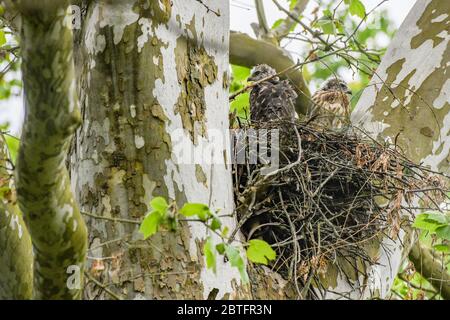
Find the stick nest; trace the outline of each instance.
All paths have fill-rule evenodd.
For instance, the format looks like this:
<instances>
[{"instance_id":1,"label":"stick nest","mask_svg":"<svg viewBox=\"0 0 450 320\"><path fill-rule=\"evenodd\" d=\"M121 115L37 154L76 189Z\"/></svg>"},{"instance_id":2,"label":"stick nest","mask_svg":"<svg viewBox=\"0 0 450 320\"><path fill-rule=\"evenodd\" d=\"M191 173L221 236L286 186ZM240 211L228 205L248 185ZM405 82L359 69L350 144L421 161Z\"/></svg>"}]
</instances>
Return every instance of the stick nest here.
<instances>
[{"instance_id":1,"label":"stick nest","mask_svg":"<svg viewBox=\"0 0 450 320\"><path fill-rule=\"evenodd\" d=\"M295 281L298 290L298 281L307 289L312 280L326 272L331 263L339 268L340 262L346 261L358 269L354 261L358 259L371 264L375 263L364 248L366 242L380 241L381 235L395 239L404 223L409 223L418 210L437 209L445 196L444 185L446 179L441 175L408 160L395 145L378 143L356 128L350 128L338 132L315 127L299 121L274 121L252 124L252 129L279 129L279 152L280 164L278 169L268 174L263 174L264 163L248 164L252 152L245 148L247 163L234 165L233 175L235 198L240 231L249 239L257 238L266 240L277 251L277 260L270 265L286 279ZM244 132L251 136L248 127L243 127ZM239 149L235 148L235 156Z\"/></svg>"}]
</instances>

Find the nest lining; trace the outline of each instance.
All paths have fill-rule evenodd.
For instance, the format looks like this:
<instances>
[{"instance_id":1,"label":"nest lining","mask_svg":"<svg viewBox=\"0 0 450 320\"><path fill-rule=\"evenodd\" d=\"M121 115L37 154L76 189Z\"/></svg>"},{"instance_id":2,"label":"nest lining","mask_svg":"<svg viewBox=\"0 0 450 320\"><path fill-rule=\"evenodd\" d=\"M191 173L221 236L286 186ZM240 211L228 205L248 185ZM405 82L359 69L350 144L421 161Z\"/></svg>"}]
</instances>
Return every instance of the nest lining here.
<instances>
[{"instance_id":1,"label":"nest lining","mask_svg":"<svg viewBox=\"0 0 450 320\"><path fill-rule=\"evenodd\" d=\"M325 273L330 263L339 266L339 260L354 264L356 259L372 264L376 263L363 248L367 242L381 239L381 235L395 239L405 219L401 211L410 213L409 222L413 219L415 210L437 209L445 196L445 178L408 160L396 146L378 143L356 128L349 128L338 132L316 127L300 121L272 121L265 123L254 123L251 129L279 129L279 140L280 168L270 174L261 174L265 164L234 164L233 176L236 205L240 229L248 239L259 238L269 242L277 253L277 260L270 266L288 280L295 280L296 287L299 283L305 288L320 275ZM245 159L251 159L248 149ZM250 127L243 127L244 132Z\"/></svg>"}]
</instances>

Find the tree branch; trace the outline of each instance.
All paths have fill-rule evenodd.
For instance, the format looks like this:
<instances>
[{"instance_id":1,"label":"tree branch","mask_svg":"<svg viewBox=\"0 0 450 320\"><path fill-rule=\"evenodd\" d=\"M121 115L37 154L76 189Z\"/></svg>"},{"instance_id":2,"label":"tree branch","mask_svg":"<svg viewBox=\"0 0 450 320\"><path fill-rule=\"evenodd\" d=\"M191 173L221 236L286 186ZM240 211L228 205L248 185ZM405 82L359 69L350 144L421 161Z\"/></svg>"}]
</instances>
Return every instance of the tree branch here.
<instances>
[{"instance_id":1,"label":"tree branch","mask_svg":"<svg viewBox=\"0 0 450 320\"><path fill-rule=\"evenodd\" d=\"M32 299L33 279L33 257L31 239L14 199L14 190L7 190L13 185L11 179L12 173L7 169L9 166L9 154L3 134L0 134L0 188L8 191L0 193L0 300L13 299Z\"/></svg>"},{"instance_id":2,"label":"tree branch","mask_svg":"<svg viewBox=\"0 0 450 320\"><path fill-rule=\"evenodd\" d=\"M409 260L413 263L416 270L418 272L428 281L445 300L450 300L450 276L447 271L445 266L442 265L433 255L429 249L425 248L418 243L416 243L411 250L409 254Z\"/></svg>"},{"instance_id":3,"label":"tree branch","mask_svg":"<svg viewBox=\"0 0 450 320\"><path fill-rule=\"evenodd\" d=\"M81 288L68 287L68 281L72 280L69 267L78 268L80 277L77 282L82 283L87 244L87 233L85 225L71 192L70 181L65 165L65 160L70 140L80 121L80 115L77 102L73 58L73 38L71 28L65 23L69 1L40 1L22 0L17 7L22 16L21 44L23 61L22 66L26 114L17 165L17 186L18 200L32 239L35 255L35 296L39 299L81 299Z\"/></svg>"},{"instance_id":4,"label":"tree branch","mask_svg":"<svg viewBox=\"0 0 450 320\"><path fill-rule=\"evenodd\" d=\"M293 19L288 14L288 16L276 29L272 31L274 35L278 40L279 41L287 35L288 35L290 31L297 23L297 21ZM309 1L310 0L298 0L293 9L290 11L292 16L298 17L303 13L306 8Z\"/></svg>"},{"instance_id":5,"label":"tree branch","mask_svg":"<svg viewBox=\"0 0 450 320\"><path fill-rule=\"evenodd\" d=\"M243 33L235 32L231 32L230 37L230 63L251 68L256 65L261 64L267 64L271 66L279 72L280 72L296 64L282 49L270 43L260 40L254 39ZM292 83L298 93L298 97L296 103L296 110L299 115L306 113L310 105L310 92L304 80L301 70L296 69L284 74L283 78L288 78Z\"/></svg>"},{"instance_id":6,"label":"tree branch","mask_svg":"<svg viewBox=\"0 0 450 320\"><path fill-rule=\"evenodd\" d=\"M254 0L255 2L256 11L258 19L259 26L260 28L264 33L266 35L270 32L270 28L267 21L265 13L263 1L261 0Z\"/></svg>"},{"instance_id":7,"label":"tree branch","mask_svg":"<svg viewBox=\"0 0 450 320\"><path fill-rule=\"evenodd\" d=\"M325 51L330 46L327 41L320 36L320 34L312 29L304 23L296 16L282 6L281 6L277 0L272 0L272 1L277 7L280 10L286 14L295 22L299 24L311 35L315 38L319 40L321 43L325 45Z\"/></svg>"}]
</instances>

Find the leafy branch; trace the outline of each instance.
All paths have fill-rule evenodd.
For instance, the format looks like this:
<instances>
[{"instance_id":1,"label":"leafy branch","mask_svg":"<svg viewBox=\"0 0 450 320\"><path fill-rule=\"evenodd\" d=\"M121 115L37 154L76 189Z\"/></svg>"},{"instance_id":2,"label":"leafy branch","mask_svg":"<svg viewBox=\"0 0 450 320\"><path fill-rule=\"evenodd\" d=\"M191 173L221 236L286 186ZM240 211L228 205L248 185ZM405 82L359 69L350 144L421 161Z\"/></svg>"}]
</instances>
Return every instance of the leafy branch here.
<instances>
[{"instance_id":1,"label":"leafy branch","mask_svg":"<svg viewBox=\"0 0 450 320\"><path fill-rule=\"evenodd\" d=\"M215 244L211 235L207 238L203 246L206 263L207 268L216 273L217 269L217 256L223 256L224 260L230 262L231 266L236 267L239 271L243 283L249 283L249 278L246 269L244 259L239 248L227 242L229 230L227 226L224 226L219 216L210 209L207 205L199 203L186 203L179 211L175 203L169 204L163 197L156 197L150 203L152 210L146 215L141 224L139 230L146 239L154 235L162 228L171 231L177 231L179 221L185 221L198 222L204 224L206 228L216 234L222 241ZM248 243L244 243L246 250L246 256L251 262L266 265L271 261L276 259L276 253L267 242L257 239L252 239Z\"/></svg>"}]
</instances>

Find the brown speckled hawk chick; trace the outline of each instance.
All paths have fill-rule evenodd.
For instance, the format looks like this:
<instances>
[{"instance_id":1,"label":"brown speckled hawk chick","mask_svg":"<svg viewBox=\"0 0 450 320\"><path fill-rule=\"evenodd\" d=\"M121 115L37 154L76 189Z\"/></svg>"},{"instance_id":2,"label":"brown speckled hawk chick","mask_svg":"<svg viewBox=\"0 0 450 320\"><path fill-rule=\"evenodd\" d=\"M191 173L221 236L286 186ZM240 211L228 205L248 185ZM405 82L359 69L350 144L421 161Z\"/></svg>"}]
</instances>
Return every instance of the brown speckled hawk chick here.
<instances>
[{"instance_id":1,"label":"brown speckled hawk chick","mask_svg":"<svg viewBox=\"0 0 450 320\"><path fill-rule=\"evenodd\" d=\"M273 76L273 77L254 86L251 91L250 96L250 117L251 121L261 122L280 119L286 119L288 120L295 119L295 102L297 95L288 80L280 80L275 70L267 65L264 64L254 67L248 80L256 82L268 77Z\"/></svg>"},{"instance_id":2,"label":"brown speckled hawk chick","mask_svg":"<svg viewBox=\"0 0 450 320\"><path fill-rule=\"evenodd\" d=\"M309 117L315 119L311 122L322 127L333 129L337 129L341 128L345 125L350 123L350 101L348 95L352 93L344 81L335 77L333 77L328 79L318 91L312 96L313 106L309 116Z\"/></svg>"}]
</instances>

